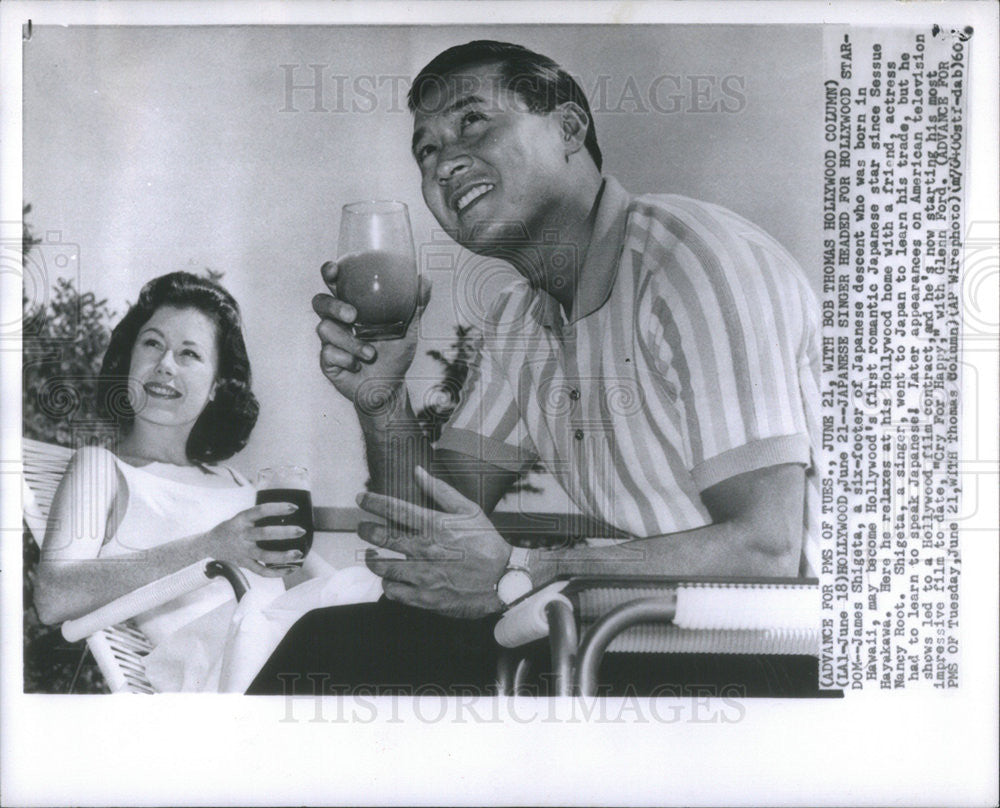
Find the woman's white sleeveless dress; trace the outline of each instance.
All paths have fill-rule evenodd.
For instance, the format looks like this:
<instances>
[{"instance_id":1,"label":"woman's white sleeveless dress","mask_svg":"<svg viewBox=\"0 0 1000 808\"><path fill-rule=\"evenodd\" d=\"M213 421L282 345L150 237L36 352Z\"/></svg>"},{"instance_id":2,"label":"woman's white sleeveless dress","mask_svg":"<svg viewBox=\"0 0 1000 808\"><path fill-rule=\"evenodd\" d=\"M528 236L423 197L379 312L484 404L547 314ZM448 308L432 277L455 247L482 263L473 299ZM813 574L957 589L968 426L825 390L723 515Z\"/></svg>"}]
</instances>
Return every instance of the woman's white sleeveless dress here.
<instances>
[{"instance_id":1,"label":"woman's white sleeveless dress","mask_svg":"<svg viewBox=\"0 0 1000 808\"><path fill-rule=\"evenodd\" d=\"M112 558L146 550L208 530L255 504L255 490L244 478L227 467L220 468L234 479L231 487L208 487L167 479L115 457L115 464L127 487L125 511L112 537L102 547L98 557ZM178 642L172 643L171 660L163 659L163 653L154 650L146 662L150 675L158 689L183 690L200 689L206 666L211 666L222 653L226 631L236 606L231 586L224 579L215 579L205 586L137 617L135 621L155 645L170 646L164 642L184 628L191 638L182 658L178 658ZM253 589L268 599L281 595L286 590L281 579L262 577L247 569L242 569Z\"/></svg>"}]
</instances>

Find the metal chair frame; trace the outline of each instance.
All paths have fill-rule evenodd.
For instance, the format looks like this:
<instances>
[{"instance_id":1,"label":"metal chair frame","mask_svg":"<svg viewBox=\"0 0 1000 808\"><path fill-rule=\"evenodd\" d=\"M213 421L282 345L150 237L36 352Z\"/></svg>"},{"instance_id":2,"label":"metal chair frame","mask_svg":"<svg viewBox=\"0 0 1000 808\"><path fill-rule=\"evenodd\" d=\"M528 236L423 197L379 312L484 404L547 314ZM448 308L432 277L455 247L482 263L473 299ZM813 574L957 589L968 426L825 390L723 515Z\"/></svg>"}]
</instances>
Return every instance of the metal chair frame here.
<instances>
[{"instance_id":1,"label":"metal chair frame","mask_svg":"<svg viewBox=\"0 0 1000 808\"><path fill-rule=\"evenodd\" d=\"M818 590L818 582L814 579L764 578L676 578L641 576L582 576L569 578L560 598L547 602L544 607L553 696L594 696L598 690L600 664L613 642L635 626L672 626L677 610L677 584L691 584L788 586ZM591 622L582 620L579 595L593 589L634 589L642 591L643 595L624 602L598 616ZM497 677L499 692L505 695L515 695L524 688L528 672L521 648L501 648ZM660 589L663 595L648 596L649 589ZM663 655L676 652L663 651Z\"/></svg>"}]
</instances>

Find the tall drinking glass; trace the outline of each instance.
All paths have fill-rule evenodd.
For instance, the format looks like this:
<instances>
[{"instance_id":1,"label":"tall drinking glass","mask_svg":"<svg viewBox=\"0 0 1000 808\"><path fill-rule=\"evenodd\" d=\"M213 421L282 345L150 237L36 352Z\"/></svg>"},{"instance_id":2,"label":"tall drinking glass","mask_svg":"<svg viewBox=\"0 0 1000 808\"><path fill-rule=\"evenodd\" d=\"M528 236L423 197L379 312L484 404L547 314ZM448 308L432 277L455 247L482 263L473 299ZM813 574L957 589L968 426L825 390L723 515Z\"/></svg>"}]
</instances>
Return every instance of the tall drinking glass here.
<instances>
[{"instance_id":1,"label":"tall drinking glass","mask_svg":"<svg viewBox=\"0 0 1000 808\"><path fill-rule=\"evenodd\" d=\"M388 340L404 336L417 304L418 286L416 261L407 207L404 203L392 201L354 202L343 207L338 247L337 296L358 310L353 332L358 337L365 340Z\"/></svg>"},{"instance_id":2,"label":"tall drinking glass","mask_svg":"<svg viewBox=\"0 0 1000 808\"><path fill-rule=\"evenodd\" d=\"M312 547L314 530L310 480L308 470L298 466L276 466L263 469L258 473L256 504L283 502L295 504L298 508L293 514L269 517L257 521L257 526L294 525L303 528L306 532L300 537L291 539L265 540L256 542L261 549L271 551L301 550L304 558ZM293 566L301 566L299 562ZM288 565L276 565L282 567Z\"/></svg>"}]
</instances>

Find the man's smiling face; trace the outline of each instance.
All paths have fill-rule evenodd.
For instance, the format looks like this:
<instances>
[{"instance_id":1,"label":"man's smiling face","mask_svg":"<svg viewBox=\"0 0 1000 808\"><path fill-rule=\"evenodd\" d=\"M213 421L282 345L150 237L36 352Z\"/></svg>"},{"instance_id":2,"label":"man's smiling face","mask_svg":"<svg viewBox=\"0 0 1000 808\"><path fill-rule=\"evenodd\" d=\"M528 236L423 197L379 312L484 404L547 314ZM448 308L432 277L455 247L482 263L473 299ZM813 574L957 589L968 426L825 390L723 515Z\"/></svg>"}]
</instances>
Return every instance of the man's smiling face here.
<instances>
[{"instance_id":1,"label":"man's smiling face","mask_svg":"<svg viewBox=\"0 0 1000 808\"><path fill-rule=\"evenodd\" d=\"M532 113L518 94L504 88L497 66L488 64L464 69L444 77L427 88L415 113L413 153L421 172L423 198L439 223L463 245L476 252L487 253L496 242L540 237L547 223L559 221L560 187L566 180L564 147L558 112Z\"/></svg>"}]
</instances>

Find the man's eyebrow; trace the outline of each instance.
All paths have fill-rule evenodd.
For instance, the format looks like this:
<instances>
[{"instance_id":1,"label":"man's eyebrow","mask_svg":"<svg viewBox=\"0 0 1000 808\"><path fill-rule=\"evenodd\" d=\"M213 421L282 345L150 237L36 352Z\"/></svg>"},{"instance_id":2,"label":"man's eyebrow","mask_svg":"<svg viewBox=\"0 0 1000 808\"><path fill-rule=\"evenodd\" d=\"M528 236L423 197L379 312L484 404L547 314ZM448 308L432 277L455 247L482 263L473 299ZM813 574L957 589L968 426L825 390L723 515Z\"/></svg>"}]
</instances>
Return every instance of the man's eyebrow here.
<instances>
[{"instance_id":1,"label":"man's eyebrow","mask_svg":"<svg viewBox=\"0 0 1000 808\"><path fill-rule=\"evenodd\" d=\"M460 97L443 110L443 114L449 114L471 104L478 103L485 103L484 99L480 96L471 92L470 94Z\"/></svg>"},{"instance_id":2,"label":"man's eyebrow","mask_svg":"<svg viewBox=\"0 0 1000 808\"><path fill-rule=\"evenodd\" d=\"M479 103L485 103L485 100L480 96L474 93L470 93L455 100L442 110L434 113L444 115L453 113L469 105ZM411 143L411 152L415 152L416 147L418 143L426 133L425 127L420 127L414 133Z\"/></svg>"}]
</instances>

